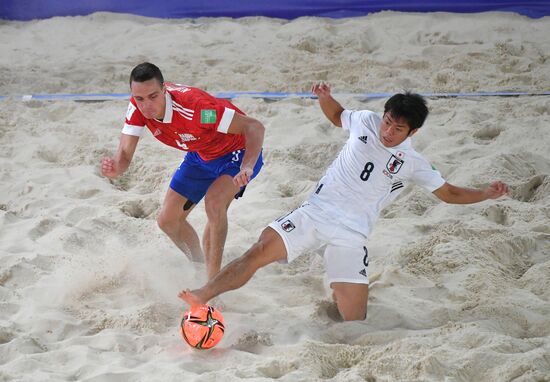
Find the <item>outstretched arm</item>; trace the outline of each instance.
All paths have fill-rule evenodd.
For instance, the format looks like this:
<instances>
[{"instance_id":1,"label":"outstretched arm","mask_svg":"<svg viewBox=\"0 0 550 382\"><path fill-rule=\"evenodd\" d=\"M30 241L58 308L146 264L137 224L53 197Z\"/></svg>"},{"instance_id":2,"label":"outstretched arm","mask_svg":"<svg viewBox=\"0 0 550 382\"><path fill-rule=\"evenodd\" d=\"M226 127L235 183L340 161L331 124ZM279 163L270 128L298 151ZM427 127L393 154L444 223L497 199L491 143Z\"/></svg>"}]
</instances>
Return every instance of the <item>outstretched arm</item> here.
<instances>
[{"instance_id":1,"label":"outstretched arm","mask_svg":"<svg viewBox=\"0 0 550 382\"><path fill-rule=\"evenodd\" d=\"M323 82L321 82L312 86L311 92L318 96L320 106L322 110L325 115L334 125L338 127L342 127L341 120L341 115L344 109L331 95L331 89L329 85Z\"/></svg>"},{"instance_id":2,"label":"outstretched arm","mask_svg":"<svg viewBox=\"0 0 550 382\"><path fill-rule=\"evenodd\" d=\"M113 158L106 157L102 159L101 170L102 174L107 177L112 179L122 174L126 171L130 164L136 149L139 137L137 136L122 134L117 152Z\"/></svg>"},{"instance_id":3,"label":"outstretched arm","mask_svg":"<svg viewBox=\"0 0 550 382\"><path fill-rule=\"evenodd\" d=\"M441 200L447 203L456 204L468 204L480 202L489 199L496 199L509 193L509 187L505 183L498 181L491 183L486 189L474 189L459 187L446 183L441 187L434 191L433 194Z\"/></svg>"}]
</instances>

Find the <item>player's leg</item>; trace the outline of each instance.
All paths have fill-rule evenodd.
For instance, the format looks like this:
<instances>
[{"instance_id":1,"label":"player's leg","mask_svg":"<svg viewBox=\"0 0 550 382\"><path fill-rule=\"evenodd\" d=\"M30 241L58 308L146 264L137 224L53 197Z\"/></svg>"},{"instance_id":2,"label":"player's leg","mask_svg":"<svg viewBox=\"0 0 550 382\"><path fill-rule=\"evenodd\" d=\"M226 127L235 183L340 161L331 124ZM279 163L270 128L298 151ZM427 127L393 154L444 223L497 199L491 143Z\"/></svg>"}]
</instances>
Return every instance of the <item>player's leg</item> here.
<instances>
[{"instance_id":1,"label":"player's leg","mask_svg":"<svg viewBox=\"0 0 550 382\"><path fill-rule=\"evenodd\" d=\"M203 247L205 255L208 278L210 279L220 270L223 252L228 230L227 211L232 201L236 198L240 197L244 191L239 186L235 186L233 182L233 177L239 173L245 150L237 150L209 163L210 168L217 174L216 178L207 190L205 197L205 210L208 218L203 237ZM252 179L258 175L263 165L261 153L254 167L254 172Z\"/></svg>"},{"instance_id":2,"label":"player's leg","mask_svg":"<svg viewBox=\"0 0 550 382\"><path fill-rule=\"evenodd\" d=\"M224 292L238 288L246 283L259 268L275 261L286 261L291 262L305 251L316 249L321 245L315 226L316 222L308 211L316 209L312 205L304 205L289 213L285 214L271 223L262 233L258 241L242 256L229 263L212 279L203 287L192 291L184 290L178 296L191 305L200 303L204 303Z\"/></svg>"},{"instance_id":3,"label":"player's leg","mask_svg":"<svg viewBox=\"0 0 550 382\"><path fill-rule=\"evenodd\" d=\"M212 183L207 192L205 198L205 209L208 221L203 236L203 244L207 273L209 279L215 276L220 270L223 252L228 230L227 211L236 194L240 191L240 187L235 185L231 176L227 175L223 175Z\"/></svg>"},{"instance_id":4,"label":"player's leg","mask_svg":"<svg viewBox=\"0 0 550 382\"><path fill-rule=\"evenodd\" d=\"M203 168L201 158L195 153L191 152L186 154L185 159L174 173L161 210L157 219L158 225L171 239L176 245L194 261L204 262L204 255L200 246L200 241L195 230L186 219L189 214L205 194L211 182L215 179L213 175Z\"/></svg>"},{"instance_id":5,"label":"player's leg","mask_svg":"<svg viewBox=\"0 0 550 382\"><path fill-rule=\"evenodd\" d=\"M358 320L363 320L366 318L368 298L368 284L361 284L342 282L334 282L330 284L333 291L333 297L335 298L339 313L345 321Z\"/></svg>"},{"instance_id":6,"label":"player's leg","mask_svg":"<svg viewBox=\"0 0 550 382\"><path fill-rule=\"evenodd\" d=\"M175 244L178 248L188 256L193 261L204 262L204 255L201 249L199 237L194 229L186 219L189 214L193 209L195 205L187 199L175 191L170 187L167 192L160 212L157 218L157 222L159 226Z\"/></svg>"},{"instance_id":7,"label":"player's leg","mask_svg":"<svg viewBox=\"0 0 550 382\"><path fill-rule=\"evenodd\" d=\"M213 298L225 292L239 288L249 281L250 279L259 268L276 261L286 260L287 256L286 246L282 238L276 231L267 226L261 234L259 239L245 254L229 263L219 272L205 285L201 288L192 291L186 290L180 292L178 296L190 305L201 304L206 303Z\"/></svg>"},{"instance_id":8,"label":"player's leg","mask_svg":"<svg viewBox=\"0 0 550 382\"><path fill-rule=\"evenodd\" d=\"M324 254L326 265L328 280L333 291L332 295L337 305L339 313L345 321L355 320L363 320L366 318L369 286L368 273L368 266L369 262L368 251L364 243L365 238L357 232L351 231L339 226L334 233L330 243L327 247Z\"/></svg>"}]
</instances>

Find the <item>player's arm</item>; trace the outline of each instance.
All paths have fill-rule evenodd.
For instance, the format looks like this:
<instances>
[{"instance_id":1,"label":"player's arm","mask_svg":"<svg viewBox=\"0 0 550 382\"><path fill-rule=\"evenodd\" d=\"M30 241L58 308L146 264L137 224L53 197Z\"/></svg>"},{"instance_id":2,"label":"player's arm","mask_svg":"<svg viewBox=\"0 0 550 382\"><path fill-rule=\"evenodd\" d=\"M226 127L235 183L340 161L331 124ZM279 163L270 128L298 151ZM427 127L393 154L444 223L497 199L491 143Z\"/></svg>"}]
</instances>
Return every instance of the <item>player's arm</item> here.
<instances>
[{"instance_id":1,"label":"player's arm","mask_svg":"<svg viewBox=\"0 0 550 382\"><path fill-rule=\"evenodd\" d=\"M252 176L254 167L259 157L262 148L265 132L265 128L262 123L255 119L235 112L227 132L231 134L240 134L245 136L245 154L241 166L241 170L234 178L235 185L242 186L247 184Z\"/></svg>"},{"instance_id":2,"label":"player's arm","mask_svg":"<svg viewBox=\"0 0 550 382\"><path fill-rule=\"evenodd\" d=\"M487 187L483 189L474 189L455 186L445 182L441 187L432 192L433 194L441 200L447 203L456 204L468 204L480 202L489 199L495 199L509 193L509 187L503 182L498 181L492 183Z\"/></svg>"},{"instance_id":3,"label":"player's arm","mask_svg":"<svg viewBox=\"0 0 550 382\"><path fill-rule=\"evenodd\" d=\"M342 127L341 119L341 115L344 109L331 95L331 89L329 85L323 82L321 82L312 86L311 92L318 96L320 106L327 119L333 123L336 127Z\"/></svg>"},{"instance_id":4,"label":"player's arm","mask_svg":"<svg viewBox=\"0 0 550 382\"><path fill-rule=\"evenodd\" d=\"M101 171L103 175L109 178L115 178L125 172L129 166L131 162L139 140L139 136L121 134L119 145L117 152L113 158L106 157L102 159Z\"/></svg>"}]
</instances>

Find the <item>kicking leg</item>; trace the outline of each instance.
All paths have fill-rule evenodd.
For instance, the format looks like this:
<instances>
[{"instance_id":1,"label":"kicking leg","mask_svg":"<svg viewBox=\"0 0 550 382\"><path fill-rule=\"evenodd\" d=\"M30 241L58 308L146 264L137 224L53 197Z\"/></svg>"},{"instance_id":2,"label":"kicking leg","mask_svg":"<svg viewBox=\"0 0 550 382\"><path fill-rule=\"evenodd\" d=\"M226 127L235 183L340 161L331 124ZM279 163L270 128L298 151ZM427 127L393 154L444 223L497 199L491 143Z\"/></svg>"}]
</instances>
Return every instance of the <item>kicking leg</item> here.
<instances>
[{"instance_id":1,"label":"kicking leg","mask_svg":"<svg viewBox=\"0 0 550 382\"><path fill-rule=\"evenodd\" d=\"M283 260L287 258L286 248L282 239L276 231L268 226L262 233L259 239L245 254L229 263L206 284L202 288L191 291L187 290L181 291L178 296L190 305L203 304L222 293L239 288L249 281L250 279L258 269L272 262Z\"/></svg>"}]
</instances>

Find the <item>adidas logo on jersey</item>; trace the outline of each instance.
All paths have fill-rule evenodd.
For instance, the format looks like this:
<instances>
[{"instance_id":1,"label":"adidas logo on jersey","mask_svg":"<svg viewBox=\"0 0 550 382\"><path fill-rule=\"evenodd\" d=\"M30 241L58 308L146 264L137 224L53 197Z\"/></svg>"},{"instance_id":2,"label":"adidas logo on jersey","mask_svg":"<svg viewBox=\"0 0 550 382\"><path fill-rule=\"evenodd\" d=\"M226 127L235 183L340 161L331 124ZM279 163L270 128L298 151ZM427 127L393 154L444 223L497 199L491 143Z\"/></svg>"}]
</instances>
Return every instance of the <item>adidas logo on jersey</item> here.
<instances>
[{"instance_id":1,"label":"adidas logo on jersey","mask_svg":"<svg viewBox=\"0 0 550 382\"><path fill-rule=\"evenodd\" d=\"M364 143L365 143L366 145L367 141L368 136L360 136L358 139Z\"/></svg>"},{"instance_id":2,"label":"adidas logo on jersey","mask_svg":"<svg viewBox=\"0 0 550 382\"><path fill-rule=\"evenodd\" d=\"M367 274L365 269L361 269L363 270L359 271L359 275L360 274L365 277L367 277Z\"/></svg>"}]
</instances>

